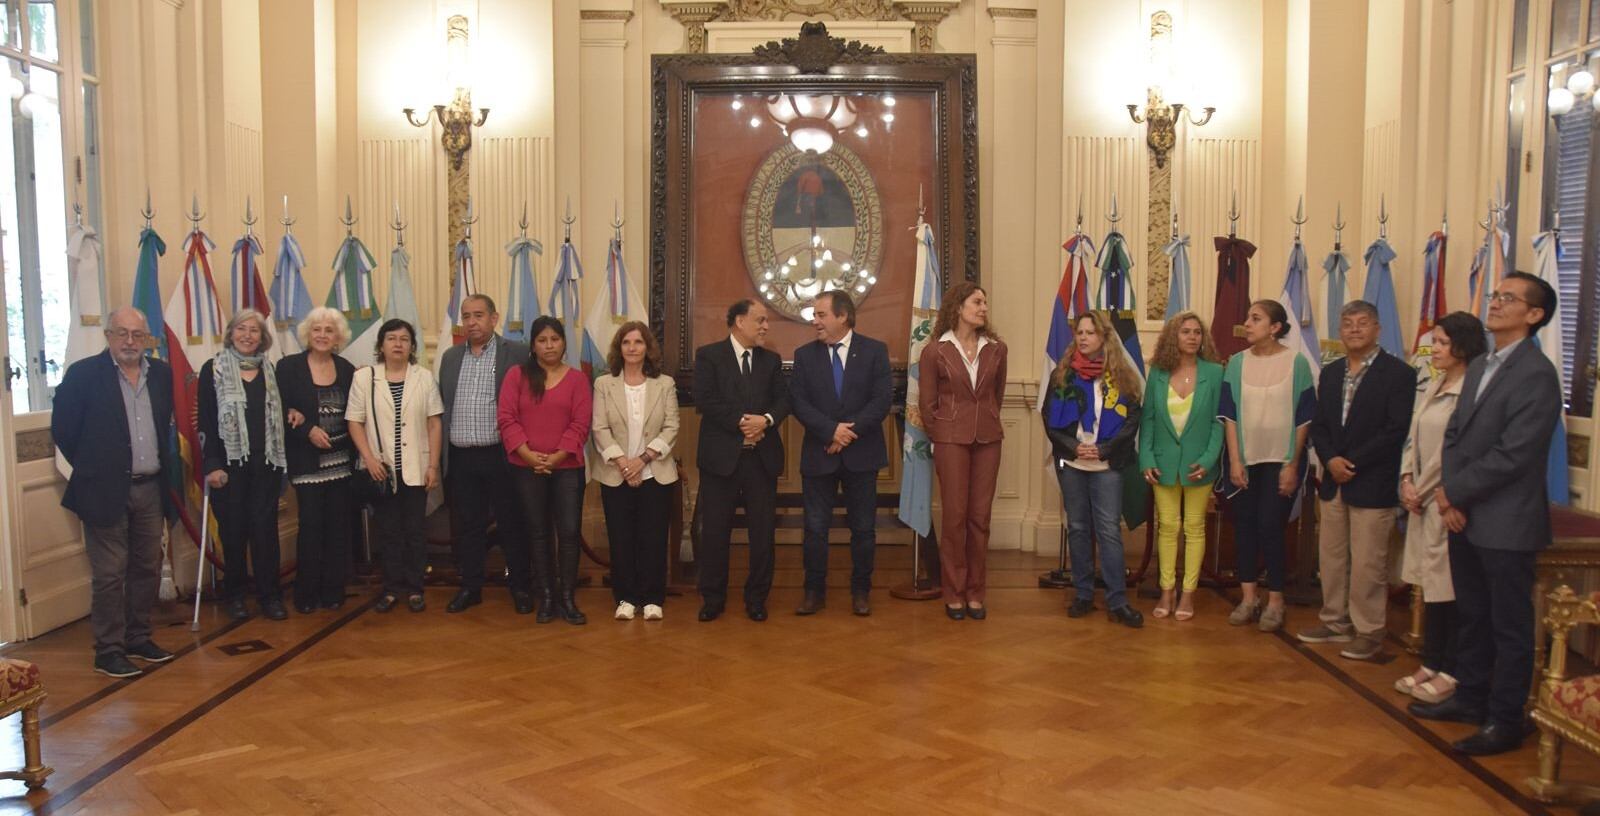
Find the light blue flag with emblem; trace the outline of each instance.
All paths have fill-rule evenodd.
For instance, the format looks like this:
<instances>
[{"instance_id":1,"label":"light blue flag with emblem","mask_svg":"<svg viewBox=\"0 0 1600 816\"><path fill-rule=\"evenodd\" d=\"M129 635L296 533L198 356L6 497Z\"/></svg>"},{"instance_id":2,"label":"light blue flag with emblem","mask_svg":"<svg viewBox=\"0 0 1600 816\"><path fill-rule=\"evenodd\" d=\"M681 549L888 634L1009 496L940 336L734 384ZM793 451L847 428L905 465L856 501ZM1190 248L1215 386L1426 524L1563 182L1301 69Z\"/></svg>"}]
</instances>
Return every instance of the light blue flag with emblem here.
<instances>
[{"instance_id":1,"label":"light blue flag with emblem","mask_svg":"<svg viewBox=\"0 0 1600 816\"><path fill-rule=\"evenodd\" d=\"M1558 418L1551 444L1547 474L1547 482L1550 501L1564 506L1570 504L1570 491L1567 450L1567 437L1564 426L1565 412ZM1551 361L1561 379L1563 402L1568 402L1567 362L1565 353L1561 310L1564 306L1558 301L1555 312L1548 323L1535 336L1535 342ZM1538 234L1532 240L1535 256L1535 274L1554 288L1558 288L1558 265L1566 260L1559 231L1552 230Z\"/></svg>"},{"instance_id":2,"label":"light blue flag with emblem","mask_svg":"<svg viewBox=\"0 0 1600 816\"><path fill-rule=\"evenodd\" d=\"M298 325L313 308L313 302L303 276L305 261L302 249L292 234L286 233L279 242L278 255L274 267L274 276L268 292L272 305L272 317L276 340L275 345L281 345L291 353L301 351L297 334Z\"/></svg>"},{"instance_id":3,"label":"light blue flag with emblem","mask_svg":"<svg viewBox=\"0 0 1600 816\"><path fill-rule=\"evenodd\" d=\"M580 282L584 274L576 250L570 240L564 240L559 251L558 267L547 306L548 313L562 321L566 337L565 362L574 369L582 370L582 341L584 328L582 324Z\"/></svg>"},{"instance_id":4,"label":"light blue flag with emblem","mask_svg":"<svg viewBox=\"0 0 1600 816\"><path fill-rule=\"evenodd\" d=\"M917 248L910 331L902 474L898 518L920 536L930 536L932 523L931 510L934 482L932 447L918 406L919 392L919 359L926 345L938 339L930 336L941 305L941 276L932 227L920 221L916 228Z\"/></svg>"},{"instance_id":5,"label":"light blue flag with emblem","mask_svg":"<svg viewBox=\"0 0 1600 816\"><path fill-rule=\"evenodd\" d=\"M1163 248L1163 252L1170 257L1170 286L1166 311L1164 317L1169 320L1181 312L1189 310L1191 297L1191 275L1188 251L1190 240L1188 234L1180 237L1175 237Z\"/></svg>"},{"instance_id":6,"label":"light blue flag with emblem","mask_svg":"<svg viewBox=\"0 0 1600 816\"><path fill-rule=\"evenodd\" d=\"M1296 239L1292 246L1283 290L1280 299L1285 306L1292 322L1291 333L1298 332L1299 341L1297 351L1306 358L1313 371L1319 370L1321 366L1318 337L1314 317L1314 309L1310 293L1310 283L1308 279L1308 257L1300 240Z\"/></svg>"},{"instance_id":7,"label":"light blue flag with emblem","mask_svg":"<svg viewBox=\"0 0 1600 816\"><path fill-rule=\"evenodd\" d=\"M537 291L537 272L535 266L536 258L542 258L543 248L539 241L520 235L507 244L506 249L511 265L505 311L506 319L502 334L508 339L525 343L531 340L526 335L528 329L543 313Z\"/></svg>"},{"instance_id":8,"label":"light blue flag with emblem","mask_svg":"<svg viewBox=\"0 0 1600 816\"><path fill-rule=\"evenodd\" d=\"M1381 327L1379 345L1387 352L1402 360L1406 359L1406 348L1401 332L1400 320L1394 284L1390 264L1397 255L1384 237L1373 242L1366 251L1364 259L1367 265L1367 274L1362 298L1377 307Z\"/></svg>"}]
</instances>

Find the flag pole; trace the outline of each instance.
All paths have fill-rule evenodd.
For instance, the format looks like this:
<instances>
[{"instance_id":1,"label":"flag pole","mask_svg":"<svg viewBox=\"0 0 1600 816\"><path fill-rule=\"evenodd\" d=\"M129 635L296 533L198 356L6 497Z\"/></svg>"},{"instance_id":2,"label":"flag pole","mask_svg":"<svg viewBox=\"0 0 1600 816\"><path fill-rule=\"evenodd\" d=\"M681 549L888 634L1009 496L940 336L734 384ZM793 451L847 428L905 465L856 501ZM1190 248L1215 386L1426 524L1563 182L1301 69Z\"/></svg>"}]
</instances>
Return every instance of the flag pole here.
<instances>
[{"instance_id":1,"label":"flag pole","mask_svg":"<svg viewBox=\"0 0 1600 816\"><path fill-rule=\"evenodd\" d=\"M200 522L201 536L199 557L198 555L194 599L193 615L190 626L190 632L198 632L200 628L199 620L201 599L203 592L203 572L207 559L207 548L209 541L209 527L208 520L211 495L209 480L205 485L203 494L202 515Z\"/></svg>"}]
</instances>

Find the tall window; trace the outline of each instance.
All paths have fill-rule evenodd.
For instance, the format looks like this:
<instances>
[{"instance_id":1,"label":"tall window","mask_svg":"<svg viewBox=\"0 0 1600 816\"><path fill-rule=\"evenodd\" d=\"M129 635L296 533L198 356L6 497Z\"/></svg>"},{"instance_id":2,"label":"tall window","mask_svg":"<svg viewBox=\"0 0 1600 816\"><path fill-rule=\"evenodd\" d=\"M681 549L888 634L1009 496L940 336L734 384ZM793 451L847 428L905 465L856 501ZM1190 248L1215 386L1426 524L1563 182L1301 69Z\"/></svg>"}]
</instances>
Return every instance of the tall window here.
<instances>
[{"instance_id":1,"label":"tall window","mask_svg":"<svg viewBox=\"0 0 1600 816\"><path fill-rule=\"evenodd\" d=\"M94 0L0 0L0 153L0 229L3 233L4 280L9 353L6 375L11 379L14 412L48 410L53 387L59 382L71 315L66 250L77 206L86 225L100 224L99 105Z\"/></svg>"}]
</instances>

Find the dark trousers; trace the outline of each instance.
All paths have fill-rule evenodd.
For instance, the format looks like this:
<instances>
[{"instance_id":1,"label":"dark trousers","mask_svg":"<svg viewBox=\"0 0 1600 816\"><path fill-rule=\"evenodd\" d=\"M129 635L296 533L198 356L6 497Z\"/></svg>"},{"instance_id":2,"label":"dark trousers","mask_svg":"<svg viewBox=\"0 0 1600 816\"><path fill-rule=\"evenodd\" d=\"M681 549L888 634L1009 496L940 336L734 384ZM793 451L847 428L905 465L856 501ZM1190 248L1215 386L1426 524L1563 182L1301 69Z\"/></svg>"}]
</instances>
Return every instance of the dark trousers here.
<instances>
[{"instance_id":1,"label":"dark trousers","mask_svg":"<svg viewBox=\"0 0 1600 816\"><path fill-rule=\"evenodd\" d=\"M601 486L601 495L609 541L613 595L617 603L627 602L636 606L665 604L668 551L668 514L672 492L671 486L660 484L652 478L642 481L639 486Z\"/></svg>"},{"instance_id":2,"label":"dark trousers","mask_svg":"<svg viewBox=\"0 0 1600 816\"><path fill-rule=\"evenodd\" d=\"M375 530L383 573L383 593L404 596L422 593L426 561L426 544L424 530L427 496L427 491L423 487L406 485L402 483L395 494L373 503L372 526Z\"/></svg>"},{"instance_id":3,"label":"dark trousers","mask_svg":"<svg viewBox=\"0 0 1600 816\"><path fill-rule=\"evenodd\" d=\"M531 579L533 586L540 591L570 593L575 589L581 546L581 517L585 478L584 468L568 468L558 469L549 474L539 474L527 468L515 468L515 483L524 509L530 551ZM553 521L557 543L556 564L552 565L551 529Z\"/></svg>"},{"instance_id":4,"label":"dark trousers","mask_svg":"<svg viewBox=\"0 0 1600 816\"><path fill-rule=\"evenodd\" d=\"M449 452L449 471L445 483L453 541L463 589L478 590L484 585L486 552L490 544L489 527L492 518L497 529L495 540L501 547L509 573L509 582L512 592L530 592L533 587L527 537L512 475L512 468L501 445L464 448L451 445Z\"/></svg>"},{"instance_id":5,"label":"dark trousers","mask_svg":"<svg viewBox=\"0 0 1600 816\"><path fill-rule=\"evenodd\" d=\"M130 486L126 511L115 523L105 526L85 525L85 542L92 575L91 623L96 656L123 653L128 646L142 645L151 639L150 612L158 597L162 556L161 540L164 523L159 479L153 479Z\"/></svg>"},{"instance_id":6,"label":"dark trousers","mask_svg":"<svg viewBox=\"0 0 1600 816\"><path fill-rule=\"evenodd\" d=\"M330 605L343 600L350 567L350 540L352 509L351 481L348 476L327 482L295 485L298 509L297 570L294 586L294 595L297 603L305 605Z\"/></svg>"},{"instance_id":7,"label":"dark trousers","mask_svg":"<svg viewBox=\"0 0 1600 816\"><path fill-rule=\"evenodd\" d=\"M227 483L222 489L213 490L212 503L218 517L224 565L224 598L231 600L244 597L252 585L259 600L265 601L279 598L280 547L277 524L277 503L282 491L284 474L282 470L268 466L257 457L240 464L226 465Z\"/></svg>"},{"instance_id":8,"label":"dark trousers","mask_svg":"<svg viewBox=\"0 0 1600 816\"><path fill-rule=\"evenodd\" d=\"M849 527L852 566L850 589L852 596L865 595L870 592L875 552L875 523L878 471L850 471L842 468L834 473L802 477L804 516L803 555L805 592L821 595L826 593L829 548L828 539L836 500L841 489Z\"/></svg>"},{"instance_id":9,"label":"dark trousers","mask_svg":"<svg viewBox=\"0 0 1600 816\"><path fill-rule=\"evenodd\" d=\"M1472 707L1487 704L1488 721L1520 729L1534 669L1534 613L1532 593L1535 577L1535 552L1488 549L1472 544L1464 534L1450 534L1448 553L1457 606L1456 675L1458 682L1457 697Z\"/></svg>"},{"instance_id":10,"label":"dark trousers","mask_svg":"<svg viewBox=\"0 0 1600 816\"><path fill-rule=\"evenodd\" d=\"M1459 625L1455 601L1424 603L1424 641L1422 651L1422 665L1433 671L1456 675L1456 645Z\"/></svg>"},{"instance_id":11,"label":"dark trousers","mask_svg":"<svg viewBox=\"0 0 1600 816\"><path fill-rule=\"evenodd\" d=\"M771 588L774 568L774 540L776 517L776 475L769 475L754 449L744 449L732 475L722 476L702 470L699 496L702 530L698 560L698 588L704 604L721 607L726 602L732 522L736 508L743 504L749 540L749 572L743 589L746 606L765 603Z\"/></svg>"},{"instance_id":12,"label":"dark trousers","mask_svg":"<svg viewBox=\"0 0 1600 816\"><path fill-rule=\"evenodd\" d=\"M1278 493L1278 481L1283 463L1272 462L1247 466L1248 486L1229 500L1235 527L1238 579L1243 583L1256 583L1261 573L1261 561L1265 561L1268 591L1282 592L1286 583L1286 553L1283 532L1296 497L1284 497Z\"/></svg>"}]
</instances>

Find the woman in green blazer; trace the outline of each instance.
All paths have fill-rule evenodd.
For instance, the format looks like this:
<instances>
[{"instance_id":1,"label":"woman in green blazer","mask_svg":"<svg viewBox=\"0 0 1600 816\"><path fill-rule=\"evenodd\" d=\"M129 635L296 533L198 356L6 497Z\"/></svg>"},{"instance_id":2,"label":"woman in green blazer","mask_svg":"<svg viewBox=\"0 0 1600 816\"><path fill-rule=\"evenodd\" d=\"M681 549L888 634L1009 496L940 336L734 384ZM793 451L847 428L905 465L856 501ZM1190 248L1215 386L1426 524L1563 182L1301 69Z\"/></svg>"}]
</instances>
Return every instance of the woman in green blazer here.
<instances>
[{"instance_id":1,"label":"woman in green blazer","mask_svg":"<svg viewBox=\"0 0 1600 816\"><path fill-rule=\"evenodd\" d=\"M1217 411L1224 369L1216 360L1211 336L1199 315L1185 311L1166 322L1156 346L1146 387L1139 436L1139 467L1155 494L1161 599L1152 616L1161 619L1173 613L1180 515L1186 544L1183 589L1174 616L1179 621L1193 617L1193 600L1205 547L1205 513L1223 442L1223 432Z\"/></svg>"}]
</instances>

